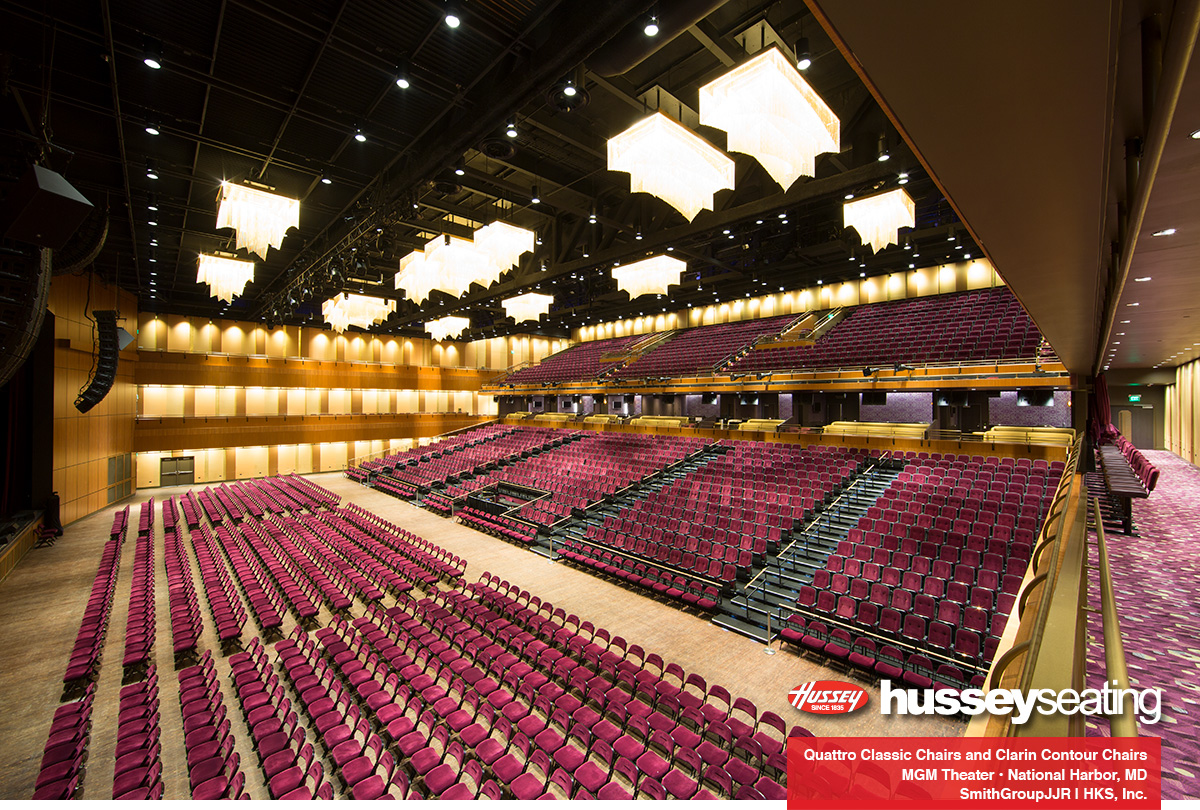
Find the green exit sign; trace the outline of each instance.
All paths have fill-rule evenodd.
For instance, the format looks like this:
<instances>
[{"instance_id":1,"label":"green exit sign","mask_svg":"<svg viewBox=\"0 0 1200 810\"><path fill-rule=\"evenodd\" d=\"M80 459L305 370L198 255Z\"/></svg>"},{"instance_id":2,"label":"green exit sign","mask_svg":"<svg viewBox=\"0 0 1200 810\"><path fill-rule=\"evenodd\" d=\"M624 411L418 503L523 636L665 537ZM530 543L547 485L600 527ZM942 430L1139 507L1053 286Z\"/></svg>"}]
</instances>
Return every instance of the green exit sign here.
<instances>
[{"instance_id":1,"label":"green exit sign","mask_svg":"<svg viewBox=\"0 0 1200 810\"><path fill-rule=\"evenodd\" d=\"M1142 399L1142 394L1128 394L1128 403L1140 403Z\"/></svg>"}]
</instances>

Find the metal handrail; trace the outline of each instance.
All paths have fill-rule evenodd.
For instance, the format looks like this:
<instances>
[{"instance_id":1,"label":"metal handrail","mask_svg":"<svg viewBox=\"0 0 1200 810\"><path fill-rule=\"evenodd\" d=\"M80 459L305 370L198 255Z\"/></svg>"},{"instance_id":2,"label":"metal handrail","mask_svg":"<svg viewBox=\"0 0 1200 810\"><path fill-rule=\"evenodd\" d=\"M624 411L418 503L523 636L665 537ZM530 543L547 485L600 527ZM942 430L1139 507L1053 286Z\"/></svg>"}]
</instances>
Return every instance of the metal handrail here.
<instances>
[{"instance_id":1,"label":"metal handrail","mask_svg":"<svg viewBox=\"0 0 1200 810\"><path fill-rule=\"evenodd\" d=\"M1107 681L1116 681L1116 687L1124 693L1129 690L1130 685L1119 619L1117 614L1105 535L1098 499L1093 497L1092 505L1097 541L1099 564L1099 583ZM1110 732L1113 737L1139 737L1135 712L1132 703L1122 699L1120 713L1110 716Z\"/></svg>"}]
</instances>

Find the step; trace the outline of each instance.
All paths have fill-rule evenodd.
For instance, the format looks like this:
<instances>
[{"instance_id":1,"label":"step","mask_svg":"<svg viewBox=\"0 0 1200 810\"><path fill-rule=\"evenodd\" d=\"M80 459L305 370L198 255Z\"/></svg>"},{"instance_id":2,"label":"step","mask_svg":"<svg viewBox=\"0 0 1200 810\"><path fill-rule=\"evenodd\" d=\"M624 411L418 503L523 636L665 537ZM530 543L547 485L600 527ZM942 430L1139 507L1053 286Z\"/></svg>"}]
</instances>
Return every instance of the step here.
<instances>
[{"instance_id":1,"label":"step","mask_svg":"<svg viewBox=\"0 0 1200 810\"><path fill-rule=\"evenodd\" d=\"M723 614L716 617L712 620L715 625L766 644L768 640L765 628L745 621L733 616Z\"/></svg>"}]
</instances>

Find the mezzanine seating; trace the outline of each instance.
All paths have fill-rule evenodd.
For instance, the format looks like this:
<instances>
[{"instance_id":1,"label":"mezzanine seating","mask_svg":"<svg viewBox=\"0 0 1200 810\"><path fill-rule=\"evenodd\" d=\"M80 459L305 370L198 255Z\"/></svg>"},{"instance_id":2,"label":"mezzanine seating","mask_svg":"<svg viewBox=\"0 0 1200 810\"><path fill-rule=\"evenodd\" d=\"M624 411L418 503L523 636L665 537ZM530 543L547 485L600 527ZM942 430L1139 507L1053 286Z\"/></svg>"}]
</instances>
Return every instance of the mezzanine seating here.
<instances>
[{"instance_id":1,"label":"mezzanine seating","mask_svg":"<svg viewBox=\"0 0 1200 810\"><path fill-rule=\"evenodd\" d=\"M916 366L1035 358L1042 339L1039 331L1007 287L947 295L922 297L855 307L848 316L810 346L761 347L746 353L726 370L731 373L876 367L897 363Z\"/></svg>"}]
</instances>

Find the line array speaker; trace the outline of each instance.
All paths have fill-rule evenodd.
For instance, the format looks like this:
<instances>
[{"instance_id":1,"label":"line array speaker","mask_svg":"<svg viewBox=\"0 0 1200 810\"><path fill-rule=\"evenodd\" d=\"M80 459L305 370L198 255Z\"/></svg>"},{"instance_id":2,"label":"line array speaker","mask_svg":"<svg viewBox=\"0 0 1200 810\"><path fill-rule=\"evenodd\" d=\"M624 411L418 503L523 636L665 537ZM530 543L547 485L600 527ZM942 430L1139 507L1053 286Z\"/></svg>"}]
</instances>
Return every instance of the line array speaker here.
<instances>
[{"instance_id":1,"label":"line array speaker","mask_svg":"<svg viewBox=\"0 0 1200 810\"><path fill-rule=\"evenodd\" d=\"M117 314L116 310L95 310L93 315L97 323L98 339L98 351L96 371L86 390L77 397L75 406L81 413L86 413L105 398L114 383L120 349L118 339Z\"/></svg>"}]
</instances>

